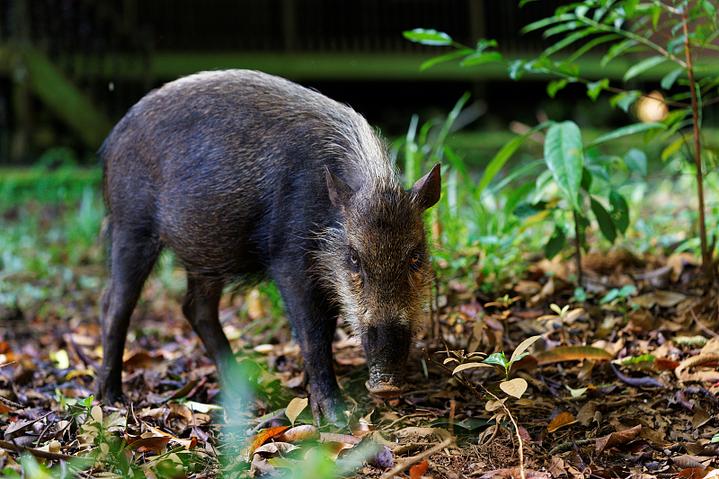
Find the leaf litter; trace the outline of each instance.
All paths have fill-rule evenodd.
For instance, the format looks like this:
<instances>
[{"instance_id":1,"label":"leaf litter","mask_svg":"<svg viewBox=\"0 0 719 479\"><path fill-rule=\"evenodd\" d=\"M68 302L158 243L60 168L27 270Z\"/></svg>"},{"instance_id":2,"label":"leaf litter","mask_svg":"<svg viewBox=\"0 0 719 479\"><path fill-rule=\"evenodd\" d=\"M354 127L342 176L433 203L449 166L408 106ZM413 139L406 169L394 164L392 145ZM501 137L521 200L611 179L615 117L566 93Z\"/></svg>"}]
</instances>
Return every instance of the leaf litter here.
<instances>
[{"instance_id":1,"label":"leaf litter","mask_svg":"<svg viewBox=\"0 0 719 479\"><path fill-rule=\"evenodd\" d=\"M387 403L370 398L364 388L366 373L360 344L341 324L334 346L338 375L351 411L346 429L313 426L304 392L300 354L283 319L271 316L272 304L256 291L229 294L222 302L222 317L239 359L253 363L255 396L238 416L223 407L214 368L180 312L178 297L157 279L150 280L134 318L125 356L124 389L129 400L125 406L102 406L92 399L95 373L101 357L97 314L101 280L92 287L77 287L54 302L3 310L0 320L0 472L61 465L80 477L135 475L139 477L263 477L310 468L356 477L586 477L590 470L593 477L711 477L719 465L719 346L716 291L707 292L694 282L697 261L686 254L641 258L617 252L607 255L586 255L587 299L579 301L571 283L572 261L538 260L513 287L492 297L453 281L439 286L439 308L414 349L408 372L409 388L400 399ZM91 263L79 267L77 274L102 279L102 266ZM519 464L518 439L523 443L524 464ZM60 278L52 287L67 289Z\"/></svg>"}]
</instances>

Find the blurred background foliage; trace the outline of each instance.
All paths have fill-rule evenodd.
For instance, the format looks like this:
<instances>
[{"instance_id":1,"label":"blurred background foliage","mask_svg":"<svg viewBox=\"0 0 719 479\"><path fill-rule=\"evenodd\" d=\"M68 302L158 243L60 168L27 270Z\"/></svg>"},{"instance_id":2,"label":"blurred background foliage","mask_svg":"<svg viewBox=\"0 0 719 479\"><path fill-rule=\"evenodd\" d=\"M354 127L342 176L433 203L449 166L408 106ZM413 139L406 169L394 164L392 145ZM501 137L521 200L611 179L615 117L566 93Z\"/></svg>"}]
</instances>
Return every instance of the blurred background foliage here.
<instances>
[{"instance_id":1,"label":"blurred background foliage","mask_svg":"<svg viewBox=\"0 0 719 479\"><path fill-rule=\"evenodd\" d=\"M536 206L555 207L556 192L542 163L543 135L528 129L547 120L576 122L586 146L616 128L650 119L652 105L625 107L597 99L606 80L619 82L643 56L631 53L604 65L599 61L611 45L601 45L575 60L586 83L562 82L539 65L533 73L510 78L506 65L539 57L561 39L536 28L522 33L522 27L553 15L563 1L419 0L365 0L353 3L324 0L213 1L65 0L0 0L0 237L4 246L0 263L0 289L17 301L16 280L36 268L39 278L49 273L72 275L73 264L102 264L102 243L99 238L103 213L100 191L101 175L95 151L113 124L149 90L175 78L201 70L224 68L253 68L290 78L353 106L390 139L394 158L409 181L433 161L442 161L445 171L443 204L432 214L437 266L446 278L458 278L487 290L501 290L524 269L528 252L558 254L564 242L550 241L558 231ZM602 184L612 184L627 200L632 225L617 240L620 246L651 253L665 246L696 251L696 210L692 202L692 168L684 151L665 156L669 140L647 134L625 136L586 151L587 162L604 162L600 181L593 182L593 195ZM454 44L495 52L506 62L480 61L430 62L443 52L429 42L410 42L402 34L418 27L449 33ZM647 94L658 89L668 70L661 65L627 81L627 88ZM703 145L712 163L718 144L716 107L703 109ZM716 232L716 177L707 175L707 208L710 233ZM170 291L182 290L182 279L173 274L171 257L161 277L175 284ZM715 74L719 66L716 50L702 56L703 67ZM486 166L503 154L502 167L487 175ZM608 249L609 243L598 235L590 247ZM586 82L598 82L597 95L587 95ZM645 202L648 193L663 195L661 201ZM579 43L564 50L567 56L581 48ZM86 283L101 284L99 272ZM518 134L528 141L515 141Z\"/></svg>"}]
</instances>

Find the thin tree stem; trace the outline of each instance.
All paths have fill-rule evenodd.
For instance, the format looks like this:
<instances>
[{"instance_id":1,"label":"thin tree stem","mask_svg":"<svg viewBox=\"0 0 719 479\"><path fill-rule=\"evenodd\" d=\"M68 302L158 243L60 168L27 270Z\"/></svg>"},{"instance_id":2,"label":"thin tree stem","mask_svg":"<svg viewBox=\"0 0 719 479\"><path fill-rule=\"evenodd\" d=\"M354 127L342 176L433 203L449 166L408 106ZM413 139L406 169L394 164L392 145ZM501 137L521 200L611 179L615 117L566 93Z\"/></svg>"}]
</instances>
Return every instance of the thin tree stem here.
<instances>
[{"instance_id":1,"label":"thin tree stem","mask_svg":"<svg viewBox=\"0 0 719 479\"><path fill-rule=\"evenodd\" d=\"M577 274L577 286L582 288L583 282L583 272L581 262L581 250L580 229L578 220L578 216L576 210L573 210L573 215L575 234L575 258Z\"/></svg>"},{"instance_id":2,"label":"thin tree stem","mask_svg":"<svg viewBox=\"0 0 719 479\"><path fill-rule=\"evenodd\" d=\"M683 10L682 19L682 27L683 31L687 73L690 89L693 126L694 152L694 159L696 171L697 193L698 199L699 219L700 239L703 269L707 280L712 284L714 279L714 269L712 263L711 253L708 247L706 228L704 196L702 159L701 154L701 141L699 121L700 119L699 112L698 99L694 76L692 55L689 37L687 4Z\"/></svg>"}]
</instances>

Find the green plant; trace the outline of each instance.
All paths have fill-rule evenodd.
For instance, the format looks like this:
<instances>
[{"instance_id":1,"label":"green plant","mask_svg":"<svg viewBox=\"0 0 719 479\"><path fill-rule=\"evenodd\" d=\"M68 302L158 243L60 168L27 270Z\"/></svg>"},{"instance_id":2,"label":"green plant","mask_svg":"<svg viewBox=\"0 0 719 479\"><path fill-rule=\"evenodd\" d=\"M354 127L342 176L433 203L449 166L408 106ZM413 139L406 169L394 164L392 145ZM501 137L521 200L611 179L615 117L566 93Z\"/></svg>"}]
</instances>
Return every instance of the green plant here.
<instances>
[{"instance_id":1,"label":"green plant","mask_svg":"<svg viewBox=\"0 0 719 479\"><path fill-rule=\"evenodd\" d=\"M504 380L499 383L499 387L508 395L519 399L523 394L527 387L526 380L520 378L510 379L513 366L524 358L529 354L528 349L542 336L533 336L526 339L520 343L508 359L503 351L495 352L488 356L480 362L472 361L464 362L475 357L481 357L480 353L472 353L471 355L458 357L450 356L444 362L445 365L453 362L462 362L453 369L452 374L455 375L468 370L480 368L493 368L504 375Z\"/></svg>"},{"instance_id":2,"label":"green plant","mask_svg":"<svg viewBox=\"0 0 719 479\"><path fill-rule=\"evenodd\" d=\"M611 93L610 104L626 111L641 99L651 99L672 108L660 121L653 123L638 123L621 128L602 137L602 141L611 141L628 134L643 133L649 138L669 141L661 156L666 159L682 154L692 158L697 194L700 249L705 277L712 282L714 278L713 251L716 238L708 239L706 227L704 185L707 165L716 163L716 153L702 147L701 128L704 108L719 101L717 90L719 76L698 59L703 53L719 50L714 43L719 36L716 5L710 0L664 2L660 0L585 0L558 7L553 15L527 25L522 32L542 31L544 36L554 41L537 58L508 61L508 75L515 80L526 74L548 75L555 79L548 84L547 91L552 97L570 83L585 84L588 97L595 101L603 91ZM605 48L599 63L604 66L620 57L629 57L637 62L626 71L621 82L624 87L651 69L661 69L665 74L660 83L666 95L642 93L638 90L618 87L608 78L591 79L583 75L578 59ZM422 44L451 47L453 51L423 63L422 68L428 68L441 62L460 59L460 67L470 67L475 62L504 61L503 57L490 49L497 46L493 40L480 40L474 49L455 42L447 33L417 29L405 33L405 38ZM569 168L562 174L556 174L555 178L568 204L573 207L577 255L585 221L579 214L583 210L576 196L584 176L581 155L575 154L553 157ZM550 164L554 141L567 141L578 152L578 130L566 122L553 125L554 133L545 144L545 158ZM590 199L591 208L599 223L600 231L610 239L613 222L615 231L619 225L598 201ZM555 247L561 243L562 232L556 229L549 246ZM525 137L520 137L507 146L510 156ZM624 208L615 201L613 207ZM521 6L532 0L521 0ZM633 158L625 158L628 166ZM497 172L502 164L493 166Z\"/></svg>"},{"instance_id":3,"label":"green plant","mask_svg":"<svg viewBox=\"0 0 719 479\"><path fill-rule=\"evenodd\" d=\"M491 185L485 176L478 178L468 167L460 155L448 144L448 140L457 127L458 119L462 116L469 96L464 94L445 118L430 120L420 124L418 115L413 116L405 138L395 143L394 148L395 156L400 159L406 183L410 185L419 177L420 173L435 163L443 163L443 193L440 202L430 213L431 233L436 247L433 257L438 270L450 277L462 279L469 283L480 277L482 288L488 290L499 290L506 280L517 275L524 266L521 245L532 238L512 211L530 193L528 188L511 189L507 186L533 175L539 166L535 161L514 171L501 182ZM506 148L497 155L508 155Z\"/></svg>"},{"instance_id":4,"label":"green plant","mask_svg":"<svg viewBox=\"0 0 719 479\"><path fill-rule=\"evenodd\" d=\"M528 384L525 379L519 377L510 379L513 366L529 354L528 349L542 336L532 336L521 342L508 360L503 351L493 353L480 362L473 361L474 358L482 357L482 353L472 353L466 356L461 352L454 352L443 361L445 365L457 362L461 363L452 369L452 374L473 391L477 392L477 385L490 397L484 408L493 414L492 418L495 422L494 428L490 428L496 430L504 419L509 419L513 427L518 446L520 477L525 478L524 463L523 442L517 422L506 403L510 397L520 399L527 390ZM504 375L504 379L498 384L499 388L506 396L500 397L481 383L471 381L462 373L476 368L492 368Z\"/></svg>"}]
</instances>

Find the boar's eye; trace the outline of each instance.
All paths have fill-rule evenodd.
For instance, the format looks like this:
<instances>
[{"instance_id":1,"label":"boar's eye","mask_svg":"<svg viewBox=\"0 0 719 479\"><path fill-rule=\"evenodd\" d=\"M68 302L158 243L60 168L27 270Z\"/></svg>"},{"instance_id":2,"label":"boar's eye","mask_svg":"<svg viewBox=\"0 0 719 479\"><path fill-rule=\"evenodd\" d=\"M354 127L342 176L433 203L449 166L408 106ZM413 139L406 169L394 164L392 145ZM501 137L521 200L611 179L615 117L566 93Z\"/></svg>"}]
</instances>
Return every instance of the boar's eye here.
<instances>
[{"instance_id":1,"label":"boar's eye","mask_svg":"<svg viewBox=\"0 0 719 479\"><path fill-rule=\"evenodd\" d=\"M416 251L411 253L408 259L409 266L412 271L418 271L422 265L423 255L421 251Z\"/></svg>"},{"instance_id":2,"label":"boar's eye","mask_svg":"<svg viewBox=\"0 0 719 479\"><path fill-rule=\"evenodd\" d=\"M349 250L348 257L350 266L355 272L359 270L360 264L359 258L355 249L350 247Z\"/></svg>"}]
</instances>

